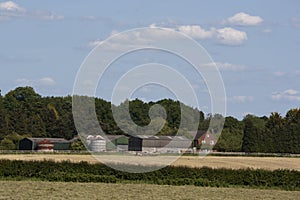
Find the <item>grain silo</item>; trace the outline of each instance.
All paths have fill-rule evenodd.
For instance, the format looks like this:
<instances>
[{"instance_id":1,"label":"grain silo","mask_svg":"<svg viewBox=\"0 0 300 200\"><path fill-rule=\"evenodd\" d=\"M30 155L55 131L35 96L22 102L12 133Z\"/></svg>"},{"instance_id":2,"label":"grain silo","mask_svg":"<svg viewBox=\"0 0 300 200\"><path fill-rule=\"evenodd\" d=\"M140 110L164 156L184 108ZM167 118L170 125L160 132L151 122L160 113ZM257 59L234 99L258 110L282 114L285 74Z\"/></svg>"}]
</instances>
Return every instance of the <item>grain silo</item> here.
<instances>
[{"instance_id":1,"label":"grain silo","mask_svg":"<svg viewBox=\"0 0 300 200\"><path fill-rule=\"evenodd\" d=\"M102 136L98 135L96 137L95 135L92 139L91 137L90 140L89 149L94 152L101 152L106 151L106 141Z\"/></svg>"}]
</instances>

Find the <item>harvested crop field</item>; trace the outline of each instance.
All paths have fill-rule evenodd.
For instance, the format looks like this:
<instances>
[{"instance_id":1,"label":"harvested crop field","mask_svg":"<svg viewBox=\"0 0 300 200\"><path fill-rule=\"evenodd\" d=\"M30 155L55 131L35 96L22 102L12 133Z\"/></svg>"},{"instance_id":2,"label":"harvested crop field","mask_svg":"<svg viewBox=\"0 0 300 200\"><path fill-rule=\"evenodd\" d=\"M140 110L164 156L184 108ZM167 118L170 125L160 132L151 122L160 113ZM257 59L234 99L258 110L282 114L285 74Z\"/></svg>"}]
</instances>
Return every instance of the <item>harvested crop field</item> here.
<instances>
[{"instance_id":1,"label":"harvested crop field","mask_svg":"<svg viewBox=\"0 0 300 200\"><path fill-rule=\"evenodd\" d=\"M163 186L144 184L117 184L95 183L73 183L53 182L31 181L0 181L0 199L297 199L300 195L299 191L264 190L257 189L235 188L214 188L206 187L184 186Z\"/></svg>"},{"instance_id":2,"label":"harvested crop field","mask_svg":"<svg viewBox=\"0 0 300 200\"><path fill-rule=\"evenodd\" d=\"M276 169L292 169L300 171L300 158L278 157L253 157L223 156L209 156L205 157L189 156L183 156L171 164L177 166L202 167L205 166L215 168L225 168L236 169L247 168L275 170ZM74 162L86 161L90 163L95 163L100 162L91 155L62 154L0 154L0 159L19 160L51 160L58 161L68 160ZM97 158L106 162L110 162L112 163L117 161L117 163L136 164L157 165L161 164L161 161L168 161L172 162L174 160L174 156L132 156L110 155L98 155Z\"/></svg>"}]
</instances>

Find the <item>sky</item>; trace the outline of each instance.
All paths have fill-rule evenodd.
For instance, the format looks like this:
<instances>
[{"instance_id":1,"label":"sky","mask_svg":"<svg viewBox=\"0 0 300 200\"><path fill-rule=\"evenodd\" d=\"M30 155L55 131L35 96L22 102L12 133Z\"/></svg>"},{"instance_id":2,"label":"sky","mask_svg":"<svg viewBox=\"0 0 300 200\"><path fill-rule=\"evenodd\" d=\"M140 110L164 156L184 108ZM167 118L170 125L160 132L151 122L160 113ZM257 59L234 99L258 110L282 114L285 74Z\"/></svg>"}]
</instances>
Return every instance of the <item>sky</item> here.
<instances>
[{"instance_id":1,"label":"sky","mask_svg":"<svg viewBox=\"0 0 300 200\"><path fill-rule=\"evenodd\" d=\"M2 95L20 86L32 86L36 91L44 96L62 96L71 95L78 70L91 50L107 38L116 33L132 29L144 27L163 27L182 33L192 38L206 50L219 69L223 80L227 98L226 105L227 114L241 119L248 113L260 116L268 115L272 112L278 112L284 115L289 109L299 107L300 99L300 68L299 64L300 40L300 0L247 0L243 1L229 0L220 1L214 0L201 1L197 0L182 1L174 0L160 1L156 0L148 1L142 0L112 1L80 0L76 1L58 0L48 0L4 1L0 0L0 87ZM206 113L210 113L210 103L209 96L203 81L197 81L185 63L169 55L157 52L148 51L137 53L115 63L104 79L98 86L97 96L109 100L111 88L115 85L121 75L135 65L152 61L154 56L156 62L160 61L171 65L179 65L188 73L183 73L186 79L190 80L198 97L202 98L199 108ZM132 96L148 101L165 98L176 98L167 89L151 85L142 88Z\"/></svg>"}]
</instances>

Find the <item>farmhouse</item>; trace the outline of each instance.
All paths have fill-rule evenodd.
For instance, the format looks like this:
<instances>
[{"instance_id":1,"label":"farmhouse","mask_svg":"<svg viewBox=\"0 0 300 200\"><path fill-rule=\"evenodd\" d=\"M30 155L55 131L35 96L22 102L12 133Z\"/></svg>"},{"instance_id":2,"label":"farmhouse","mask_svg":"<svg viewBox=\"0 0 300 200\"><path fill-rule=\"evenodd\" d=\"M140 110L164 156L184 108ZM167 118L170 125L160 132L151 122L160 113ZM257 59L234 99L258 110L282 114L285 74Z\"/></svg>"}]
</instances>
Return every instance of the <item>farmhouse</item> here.
<instances>
[{"instance_id":1,"label":"farmhouse","mask_svg":"<svg viewBox=\"0 0 300 200\"><path fill-rule=\"evenodd\" d=\"M187 138L183 136L162 136L142 135L138 135L134 136L130 136L128 142L128 150L131 151L153 152L168 153L178 153L187 150L191 145L192 141L191 141Z\"/></svg>"},{"instance_id":2,"label":"farmhouse","mask_svg":"<svg viewBox=\"0 0 300 200\"><path fill-rule=\"evenodd\" d=\"M198 130L194 137L193 146L194 147L198 148L202 143L203 138L204 139L206 132L206 131L199 130L199 132Z\"/></svg>"},{"instance_id":3,"label":"farmhouse","mask_svg":"<svg viewBox=\"0 0 300 200\"><path fill-rule=\"evenodd\" d=\"M66 150L69 150L71 142L63 138L23 138L19 143L19 150L29 150L34 151L32 150L45 151Z\"/></svg>"},{"instance_id":4,"label":"farmhouse","mask_svg":"<svg viewBox=\"0 0 300 200\"><path fill-rule=\"evenodd\" d=\"M202 150L207 149L207 150L211 150L214 145L216 144L217 140L217 138L215 134L208 131L198 131L195 136L193 143L193 147L195 147L199 149L201 148Z\"/></svg>"}]
</instances>

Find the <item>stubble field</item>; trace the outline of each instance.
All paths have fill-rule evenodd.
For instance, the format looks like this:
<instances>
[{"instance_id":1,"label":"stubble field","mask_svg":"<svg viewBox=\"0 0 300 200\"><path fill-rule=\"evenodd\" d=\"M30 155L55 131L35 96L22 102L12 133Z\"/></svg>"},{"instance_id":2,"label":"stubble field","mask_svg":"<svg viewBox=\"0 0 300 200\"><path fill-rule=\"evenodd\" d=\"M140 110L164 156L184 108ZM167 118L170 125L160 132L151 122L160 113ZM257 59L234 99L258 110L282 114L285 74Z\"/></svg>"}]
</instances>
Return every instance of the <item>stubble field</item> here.
<instances>
[{"instance_id":1,"label":"stubble field","mask_svg":"<svg viewBox=\"0 0 300 200\"><path fill-rule=\"evenodd\" d=\"M297 199L300 195L299 191L289 192L291 191L271 190L250 189L240 188L214 188L206 187L184 186L163 186L144 184L117 184L95 183L73 183L53 182L31 181L0 181L0 199L123 199L158 199L156 200L165 199L242 199Z\"/></svg>"}]
</instances>

